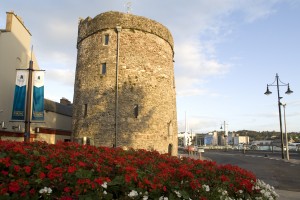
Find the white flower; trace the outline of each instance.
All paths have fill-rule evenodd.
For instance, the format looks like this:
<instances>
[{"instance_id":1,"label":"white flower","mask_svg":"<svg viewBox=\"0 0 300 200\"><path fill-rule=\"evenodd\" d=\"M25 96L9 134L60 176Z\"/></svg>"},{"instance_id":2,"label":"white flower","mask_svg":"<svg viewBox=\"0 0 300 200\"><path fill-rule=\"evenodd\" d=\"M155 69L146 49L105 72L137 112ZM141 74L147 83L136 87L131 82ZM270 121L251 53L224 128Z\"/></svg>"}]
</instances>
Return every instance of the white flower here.
<instances>
[{"instance_id":1,"label":"white flower","mask_svg":"<svg viewBox=\"0 0 300 200\"><path fill-rule=\"evenodd\" d=\"M40 192L38 193L44 194L42 193L46 193L46 191L44 189L42 189L38 191Z\"/></svg>"},{"instance_id":2,"label":"white flower","mask_svg":"<svg viewBox=\"0 0 300 200\"><path fill-rule=\"evenodd\" d=\"M181 195L179 191L174 191L175 194L176 192L177 197L179 197L180 199Z\"/></svg>"},{"instance_id":3,"label":"white flower","mask_svg":"<svg viewBox=\"0 0 300 200\"><path fill-rule=\"evenodd\" d=\"M168 200L168 197L161 196L159 199L160 200Z\"/></svg>"},{"instance_id":4,"label":"white flower","mask_svg":"<svg viewBox=\"0 0 300 200\"><path fill-rule=\"evenodd\" d=\"M128 195L129 197L133 197L138 196L138 192L134 190L132 190Z\"/></svg>"},{"instance_id":5,"label":"white flower","mask_svg":"<svg viewBox=\"0 0 300 200\"><path fill-rule=\"evenodd\" d=\"M148 196L144 195L143 198L143 200L148 200Z\"/></svg>"},{"instance_id":6,"label":"white flower","mask_svg":"<svg viewBox=\"0 0 300 200\"><path fill-rule=\"evenodd\" d=\"M208 185L203 185L202 188L207 192L211 191L210 190L210 189Z\"/></svg>"},{"instance_id":7,"label":"white flower","mask_svg":"<svg viewBox=\"0 0 300 200\"><path fill-rule=\"evenodd\" d=\"M237 191L242 194L244 192L241 190Z\"/></svg>"},{"instance_id":8,"label":"white flower","mask_svg":"<svg viewBox=\"0 0 300 200\"><path fill-rule=\"evenodd\" d=\"M40 195L41 194L45 194L44 193L48 194L52 193L52 189L50 188L44 187L44 188L39 190Z\"/></svg>"},{"instance_id":9,"label":"white flower","mask_svg":"<svg viewBox=\"0 0 300 200\"><path fill-rule=\"evenodd\" d=\"M105 194L106 196L107 193L104 189L103 194Z\"/></svg>"},{"instance_id":10,"label":"white flower","mask_svg":"<svg viewBox=\"0 0 300 200\"><path fill-rule=\"evenodd\" d=\"M101 185L103 188L107 188L107 182L105 182Z\"/></svg>"}]
</instances>

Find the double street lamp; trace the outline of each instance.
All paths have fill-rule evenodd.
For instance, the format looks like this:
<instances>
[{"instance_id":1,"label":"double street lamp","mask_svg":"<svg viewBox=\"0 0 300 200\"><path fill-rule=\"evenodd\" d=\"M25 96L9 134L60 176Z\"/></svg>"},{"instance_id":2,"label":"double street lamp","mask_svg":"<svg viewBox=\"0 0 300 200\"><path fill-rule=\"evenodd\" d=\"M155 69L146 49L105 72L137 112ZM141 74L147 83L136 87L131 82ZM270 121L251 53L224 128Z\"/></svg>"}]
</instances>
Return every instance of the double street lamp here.
<instances>
[{"instance_id":1,"label":"double street lamp","mask_svg":"<svg viewBox=\"0 0 300 200\"><path fill-rule=\"evenodd\" d=\"M227 132L229 130L226 130L226 125L229 125L225 123L227 122L224 121L224 137L225 141L224 142L225 146L225 150L227 150L227 135L228 137ZM222 124L221 125L220 129L223 129Z\"/></svg>"},{"instance_id":2,"label":"double street lamp","mask_svg":"<svg viewBox=\"0 0 300 200\"><path fill-rule=\"evenodd\" d=\"M283 97L280 97L279 88L279 86L287 86L287 91L284 93L289 94L293 93L292 89L291 91L289 85L290 84L283 83L279 78L278 74L276 74L274 83L268 84L267 85L267 91L263 94L268 95L272 94L273 93L269 90L269 86L276 86L277 88L278 101L279 117L280 128L281 140L281 145L282 159L284 159L284 151L283 134L282 127L281 110L281 105L280 99Z\"/></svg>"}]
</instances>

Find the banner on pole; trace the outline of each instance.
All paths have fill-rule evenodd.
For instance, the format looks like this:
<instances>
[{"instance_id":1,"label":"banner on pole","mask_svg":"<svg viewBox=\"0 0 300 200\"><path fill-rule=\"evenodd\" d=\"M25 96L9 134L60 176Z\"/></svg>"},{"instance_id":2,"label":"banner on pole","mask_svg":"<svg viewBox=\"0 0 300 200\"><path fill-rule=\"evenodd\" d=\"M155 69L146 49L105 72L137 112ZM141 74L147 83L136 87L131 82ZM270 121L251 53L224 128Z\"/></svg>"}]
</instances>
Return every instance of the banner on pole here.
<instances>
[{"instance_id":1,"label":"banner on pole","mask_svg":"<svg viewBox=\"0 0 300 200\"><path fill-rule=\"evenodd\" d=\"M25 106L26 90L28 75L28 71L22 70L17 70L16 80L16 84L15 89L13 106L12 115L12 120L25 120Z\"/></svg>"},{"instance_id":2,"label":"banner on pole","mask_svg":"<svg viewBox=\"0 0 300 200\"><path fill-rule=\"evenodd\" d=\"M44 71L34 71L33 90L33 97L32 116L32 120L36 120L43 121L44 119Z\"/></svg>"}]
</instances>

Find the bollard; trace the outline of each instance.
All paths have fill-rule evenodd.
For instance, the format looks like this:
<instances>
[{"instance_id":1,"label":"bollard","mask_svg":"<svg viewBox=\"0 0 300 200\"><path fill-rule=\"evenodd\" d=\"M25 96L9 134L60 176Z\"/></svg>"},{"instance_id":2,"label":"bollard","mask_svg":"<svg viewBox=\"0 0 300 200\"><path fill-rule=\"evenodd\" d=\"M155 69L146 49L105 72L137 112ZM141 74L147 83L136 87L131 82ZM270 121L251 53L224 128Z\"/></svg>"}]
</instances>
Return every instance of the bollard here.
<instances>
[{"instance_id":1,"label":"bollard","mask_svg":"<svg viewBox=\"0 0 300 200\"><path fill-rule=\"evenodd\" d=\"M202 152L204 152L204 149L202 148L198 148L199 158L201 161L202 159Z\"/></svg>"}]
</instances>

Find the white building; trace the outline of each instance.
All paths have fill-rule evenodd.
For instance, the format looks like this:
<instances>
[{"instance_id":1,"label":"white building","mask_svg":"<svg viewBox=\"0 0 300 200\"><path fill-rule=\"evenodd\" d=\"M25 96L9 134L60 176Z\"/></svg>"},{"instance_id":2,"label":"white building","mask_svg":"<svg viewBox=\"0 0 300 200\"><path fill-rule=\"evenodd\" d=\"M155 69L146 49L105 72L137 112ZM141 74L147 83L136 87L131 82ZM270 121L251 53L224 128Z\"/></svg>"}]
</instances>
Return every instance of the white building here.
<instances>
[{"instance_id":1,"label":"white building","mask_svg":"<svg viewBox=\"0 0 300 200\"><path fill-rule=\"evenodd\" d=\"M233 145L244 144L249 144L249 136L234 136L233 139Z\"/></svg>"},{"instance_id":2,"label":"white building","mask_svg":"<svg viewBox=\"0 0 300 200\"><path fill-rule=\"evenodd\" d=\"M33 69L36 70L40 69L34 54L31 49L31 34L24 24L21 18L12 12L7 12L6 26L5 29L0 29L0 94L0 135L1 139L9 139L23 141L24 139L24 133L25 129L24 122L20 121L13 121L11 120L15 86L17 69L29 69L29 60L33 60ZM60 104L49 100L45 100L44 123L31 123L30 138L31 141L38 140L54 143L58 140L70 139L71 131L72 106ZM64 98L62 101L65 102Z\"/></svg>"}]
</instances>

